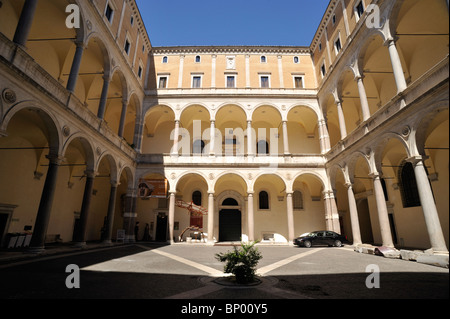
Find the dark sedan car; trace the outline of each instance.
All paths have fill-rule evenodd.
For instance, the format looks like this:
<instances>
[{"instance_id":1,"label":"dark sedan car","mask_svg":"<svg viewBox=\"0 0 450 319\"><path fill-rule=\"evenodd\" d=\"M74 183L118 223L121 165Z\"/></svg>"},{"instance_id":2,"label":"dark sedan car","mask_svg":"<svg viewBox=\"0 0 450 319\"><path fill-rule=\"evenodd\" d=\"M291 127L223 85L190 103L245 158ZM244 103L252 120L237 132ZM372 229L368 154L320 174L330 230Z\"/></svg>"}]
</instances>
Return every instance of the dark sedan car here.
<instances>
[{"instance_id":1,"label":"dark sedan car","mask_svg":"<svg viewBox=\"0 0 450 319\"><path fill-rule=\"evenodd\" d=\"M347 240L346 236L341 235L337 233L330 231L315 231L310 233L304 234L294 240L294 244L299 246L303 246L308 248L314 245L325 245L337 247L341 247Z\"/></svg>"}]
</instances>

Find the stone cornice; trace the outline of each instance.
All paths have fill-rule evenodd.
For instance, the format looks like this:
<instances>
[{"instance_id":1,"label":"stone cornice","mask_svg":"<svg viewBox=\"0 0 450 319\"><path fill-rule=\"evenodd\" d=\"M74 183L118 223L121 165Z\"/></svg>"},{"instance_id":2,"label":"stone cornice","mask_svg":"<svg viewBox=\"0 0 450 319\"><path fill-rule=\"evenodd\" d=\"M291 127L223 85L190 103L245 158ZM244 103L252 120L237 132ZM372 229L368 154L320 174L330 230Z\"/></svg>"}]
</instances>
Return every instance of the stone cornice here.
<instances>
[{"instance_id":1,"label":"stone cornice","mask_svg":"<svg viewBox=\"0 0 450 319\"><path fill-rule=\"evenodd\" d=\"M311 52L309 47L292 46L174 46L170 47L153 47L152 51L154 55L167 54L295 54L310 55Z\"/></svg>"}]
</instances>

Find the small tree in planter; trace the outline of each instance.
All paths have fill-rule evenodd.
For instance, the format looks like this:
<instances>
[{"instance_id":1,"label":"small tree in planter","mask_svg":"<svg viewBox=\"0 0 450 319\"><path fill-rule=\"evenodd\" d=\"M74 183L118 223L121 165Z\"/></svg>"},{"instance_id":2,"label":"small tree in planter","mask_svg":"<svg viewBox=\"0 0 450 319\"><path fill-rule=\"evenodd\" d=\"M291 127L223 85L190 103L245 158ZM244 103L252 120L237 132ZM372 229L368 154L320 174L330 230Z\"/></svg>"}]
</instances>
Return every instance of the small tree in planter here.
<instances>
[{"instance_id":1,"label":"small tree in planter","mask_svg":"<svg viewBox=\"0 0 450 319\"><path fill-rule=\"evenodd\" d=\"M226 262L224 269L224 273L230 273L234 275L237 283L242 284L248 284L254 282L255 280L256 267L258 263L262 256L256 247L254 247L257 242L249 243L248 244L242 243L240 249L234 246L234 250L226 253L220 253L215 255L217 260L221 262Z\"/></svg>"}]
</instances>

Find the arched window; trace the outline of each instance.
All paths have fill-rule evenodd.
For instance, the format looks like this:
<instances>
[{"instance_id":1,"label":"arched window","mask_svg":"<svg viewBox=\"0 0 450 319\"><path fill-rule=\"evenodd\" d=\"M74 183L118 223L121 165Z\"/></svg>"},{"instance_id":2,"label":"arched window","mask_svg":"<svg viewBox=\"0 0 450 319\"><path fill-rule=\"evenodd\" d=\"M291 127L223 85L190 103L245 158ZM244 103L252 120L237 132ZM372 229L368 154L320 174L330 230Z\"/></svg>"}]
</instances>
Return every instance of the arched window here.
<instances>
[{"instance_id":1,"label":"arched window","mask_svg":"<svg viewBox=\"0 0 450 319\"><path fill-rule=\"evenodd\" d=\"M266 56L261 56L261 63L266 63L267 61Z\"/></svg>"},{"instance_id":2,"label":"arched window","mask_svg":"<svg viewBox=\"0 0 450 319\"><path fill-rule=\"evenodd\" d=\"M193 153L196 154L202 154L205 146L205 144L203 140L195 140L193 144Z\"/></svg>"},{"instance_id":3,"label":"arched window","mask_svg":"<svg viewBox=\"0 0 450 319\"><path fill-rule=\"evenodd\" d=\"M261 210L265 209L269 209L269 194L265 191L261 191L259 194L259 209Z\"/></svg>"},{"instance_id":4,"label":"arched window","mask_svg":"<svg viewBox=\"0 0 450 319\"><path fill-rule=\"evenodd\" d=\"M168 57L166 56L165 55L162 59L162 63L168 63Z\"/></svg>"},{"instance_id":5,"label":"arched window","mask_svg":"<svg viewBox=\"0 0 450 319\"><path fill-rule=\"evenodd\" d=\"M192 202L196 205L201 206L202 204L202 193L199 191L194 191L192 195Z\"/></svg>"},{"instance_id":6,"label":"arched window","mask_svg":"<svg viewBox=\"0 0 450 319\"><path fill-rule=\"evenodd\" d=\"M401 167L399 171L399 181L402 198L404 207L415 207L421 205L418 190L413 165L409 162L405 162Z\"/></svg>"},{"instance_id":7,"label":"arched window","mask_svg":"<svg viewBox=\"0 0 450 319\"><path fill-rule=\"evenodd\" d=\"M267 141L263 140L259 140L257 143L257 154L269 154L269 145Z\"/></svg>"},{"instance_id":8,"label":"arched window","mask_svg":"<svg viewBox=\"0 0 450 319\"><path fill-rule=\"evenodd\" d=\"M195 58L195 62L198 63L202 62L201 61L201 58L198 54Z\"/></svg>"},{"instance_id":9,"label":"arched window","mask_svg":"<svg viewBox=\"0 0 450 319\"><path fill-rule=\"evenodd\" d=\"M299 210L303 209L303 196L301 192L299 191L294 191L293 196L293 203L294 209Z\"/></svg>"}]
</instances>

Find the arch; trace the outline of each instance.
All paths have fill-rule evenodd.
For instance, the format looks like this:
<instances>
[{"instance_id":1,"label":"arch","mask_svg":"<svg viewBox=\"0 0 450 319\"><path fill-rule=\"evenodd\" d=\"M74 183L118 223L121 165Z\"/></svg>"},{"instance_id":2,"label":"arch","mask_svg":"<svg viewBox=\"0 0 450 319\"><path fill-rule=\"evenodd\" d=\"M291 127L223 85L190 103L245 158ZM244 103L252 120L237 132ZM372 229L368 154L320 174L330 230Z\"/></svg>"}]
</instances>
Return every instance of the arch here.
<instances>
[{"instance_id":1,"label":"arch","mask_svg":"<svg viewBox=\"0 0 450 319\"><path fill-rule=\"evenodd\" d=\"M364 85L369 105L370 113L373 114L382 106L389 102L397 93L397 87L392 67L391 59L388 48L385 44L386 38L382 33L376 32L371 32L365 39L359 52L358 61L358 67L360 71L360 74L364 76Z\"/></svg>"},{"instance_id":2,"label":"arch","mask_svg":"<svg viewBox=\"0 0 450 319\"><path fill-rule=\"evenodd\" d=\"M142 135L143 133L142 149L142 153L154 153L156 154L169 153L173 145L173 140L170 139L170 136L175 127L175 118L176 116L174 110L168 105L161 104L152 106L146 113L144 117Z\"/></svg>"},{"instance_id":3,"label":"arch","mask_svg":"<svg viewBox=\"0 0 450 319\"><path fill-rule=\"evenodd\" d=\"M373 147L375 164L377 165L381 165L383 159L386 151L387 150L387 146L390 142L391 139L394 139L399 142L404 148L406 155L406 157L410 157L412 156L408 143L400 134L392 132L389 132L384 134L379 138L379 142ZM378 170L382 167L377 167ZM399 164L399 161L397 160L397 164Z\"/></svg>"},{"instance_id":4,"label":"arch","mask_svg":"<svg viewBox=\"0 0 450 319\"><path fill-rule=\"evenodd\" d=\"M86 162L86 169L89 170L95 171L96 167L96 158L93 145L89 139L84 134L79 132L72 135L68 138L64 144L62 151L62 155L70 162L68 150L75 140L80 144L75 147L82 152L85 158ZM82 163L77 163L80 164Z\"/></svg>"},{"instance_id":5,"label":"arch","mask_svg":"<svg viewBox=\"0 0 450 319\"><path fill-rule=\"evenodd\" d=\"M180 121L183 116L183 115L188 109L195 108L198 110L200 109L203 111L201 112L206 111L206 114L208 114L208 119L212 118L212 115L210 109L206 104L199 102L193 102L185 105L180 109Z\"/></svg>"},{"instance_id":6,"label":"arch","mask_svg":"<svg viewBox=\"0 0 450 319\"><path fill-rule=\"evenodd\" d=\"M128 184L128 188L134 188L132 187L136 184L135 181L135 174L134 174L132 169L128 166L124 166L120 168L119 169L118 171L119 181L123 174L125 174Z\"/></svg>"},{"instance_id":7,"label":"arch","mask_svg":"<svg viewBox=\"0 0 450 319\"><path fill-rule=\"evenodd\" d=\"M113 182L117 182L119 178L120 180L120 175L118 175L118 170L116 161L113 155L107 152L104 152L104 153L100 155L96 163L95 170L95 171L100 173L100 167L103 160L106 160L109 165L110 175L110 181Z\"/></svg>"},{"instance_id":8,"label":"arch","mask_svg":"<svg viewBox=\"0 0 450 319\"><path fill-rule=\"evenodd\" d=\"M255 113L261 112L260 111L261 108L266 109L270 108L276 111L277 115L279 115L280 119L284 118L283 117L283 115L281 111L278 106L272 103L264 102L262 103L260 103L253 108L250 114L250 117L253 121L254 119Z\"/></svg>"},{"instance_id":9,"label":"arch","mask_svg":"<svg viewBox=\"0 0 450 319\"><path fill-rule=\"evenodd\" d=\"M0 131L7 132L8 125L13 117L20 112L26 110L30 112L35 112L40 119L43 123L47 132L47 138L51 151L56 154L60 154L62 145L62 135L60 131L60 125L55 115L35 102L33 101L24 101L26 102L21 102L15 105L6 111L1 123L0 127Z\"/></svg>"},{"instance_id":10,"label":"arch","mask_svg":"<svg viewBox=\"0 0 450 319\"><path fill-rule=\"evenodd\" d=\"M214 111L214 117L217 121L217 114L225 107L236 107L242 110L246 116L246 120L248 117L248 116L246 108L244 105L238 102L227 102L220 104Z\"/></svg>"},{"instance_id":11,"label":"arch","mask_svg":"<svg viewBox=\"0 0 450 319\"><path fill-rule=\"evenodd\" d=\"M288 139L290 153L297 153L320 154L319 118L315 110L308 106L299 104L290 108L286 116L287 124L288 137L296 137Z\"/></svg>"},{"instance_id":12,"label":"arch","mask_svg":"<svg viewBox=\"0 0 450 319\"><path fill-rule=\"evenodd\" d=\"M415 0L411 1L396 1L389 18L389 25L394 37L398 39L396 43L397 48L401 57L404 69L407 73L405 77L411 82L413 82L418 79L425 73L448 55L448 26L449 22L448 5L443 1L434 1ZM422 36L419 34L427 34L427 36Z\"/></svg>"},{"instance_id":13,"label":"arch","mask_svg":"<svg viewBox=\"0 0 450 319\"><path fill-rule=\"evenodd\" d=\"M251 190L250 186L245 176L240 172L234 171L232 172L226 171L221 173L216 177L211 186L211 189L214 189L215 193L219 193L230 189L234 190L243 196L249 191ZM222 183L224 184L221 190L220 187ZM237 187L240 186L240 189Z\"/></svg>"},{"instance_id":14,"label":"arch","mask_svg":"<svg viewBox=\"0 0 450 319\"><path fill-rule=\"evenodd\" d=\"M210 185L208 182L209 179L200 171L186 171L177 176L177 177L173 184L174 185L173 188L174 190L177 189L181 181L186 178L190 176L190 175L199 177L202 181L203 180L208 187L209 189Z\"/></svg>"}]
</instances>

